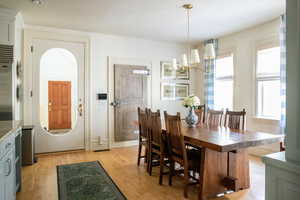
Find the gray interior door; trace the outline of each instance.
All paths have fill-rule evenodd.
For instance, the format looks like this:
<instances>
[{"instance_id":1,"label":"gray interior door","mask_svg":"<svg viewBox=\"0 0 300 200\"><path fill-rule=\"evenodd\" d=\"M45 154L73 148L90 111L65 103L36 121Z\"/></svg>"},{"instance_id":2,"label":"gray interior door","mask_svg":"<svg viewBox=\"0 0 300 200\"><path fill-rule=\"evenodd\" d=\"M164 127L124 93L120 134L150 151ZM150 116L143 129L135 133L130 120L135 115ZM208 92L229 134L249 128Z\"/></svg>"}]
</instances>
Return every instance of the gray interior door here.
<instances>
[{"instance_id":1,"label":"gray interior door","mask_svg":"<svg viewBox=\"0 0 300 200\"><path fill-rule=\"evenodd\" d=\"M144 66L114 65L114 71L115 69L114 77L115 95L114 100L115 112L114 110L115 118L115 132L114 136L115 142L121 142L133 140L138 140L137 111L137 107L141 107L144 108L147 104L147 74L142 74L148 69Z\"/></svg>"}]
</instances>

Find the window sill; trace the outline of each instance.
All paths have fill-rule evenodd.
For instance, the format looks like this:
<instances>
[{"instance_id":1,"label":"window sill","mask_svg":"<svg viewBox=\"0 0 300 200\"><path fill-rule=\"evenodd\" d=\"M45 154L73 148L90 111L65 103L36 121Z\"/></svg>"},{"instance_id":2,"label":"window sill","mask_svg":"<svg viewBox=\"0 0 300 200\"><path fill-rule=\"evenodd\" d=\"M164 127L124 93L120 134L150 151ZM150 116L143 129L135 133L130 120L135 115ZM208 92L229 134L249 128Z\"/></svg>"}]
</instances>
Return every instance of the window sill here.
<instances>
[{"instance_id":1,"label":"window sill","mask_svg":"<svg viewBox=\"0 0 300 200\"><path fill-rule=\"evenodd\" d=\"M280 122L280 120L275 118L262 116L254 116L251 118L258 120L265 121Z\"/></svg>"}]
</instances>

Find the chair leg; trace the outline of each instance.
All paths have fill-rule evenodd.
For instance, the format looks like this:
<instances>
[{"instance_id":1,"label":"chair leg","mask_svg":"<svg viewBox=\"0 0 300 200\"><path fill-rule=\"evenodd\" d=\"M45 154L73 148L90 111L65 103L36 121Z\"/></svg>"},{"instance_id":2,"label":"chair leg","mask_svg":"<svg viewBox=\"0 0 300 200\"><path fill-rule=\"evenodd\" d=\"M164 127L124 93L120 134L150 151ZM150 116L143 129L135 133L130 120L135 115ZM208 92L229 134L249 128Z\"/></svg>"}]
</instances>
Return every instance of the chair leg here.
<instances>
[{"instance_id":1,"label":"chair leg","mask_svg":"<svg viewBox=\"0 0 300 200\"><path fill-rule=\"evenodd\" d=\"M169 186L172 186L172 177L174 173L175 163L174 161L170 161L170 166L169 181Z\"/></svg>"},{"instance_id":2,"label":"chair leg","mask_svg":"<svg viewBox=\"0 0 300 200\"><path fill-rule=\"evenodd\" d=\"M184 192L184 197L187 198L188 198L188 193L189 179L189 173L188 168L187 170L185 166L184 171L184 177L185 181Z\"/></svg>"},{"instance_id":3,"label":"chair leg","mask_svg":"<svg viewBox=\"0 0 300 200\"><path fill-rule=\"evenodd\" d=\"M160 156L160 171L159 180L159 184L162 185L163 179L164 165L164 156L162 153Z\"/></svg>"},{"instance_id":4,"label":"chair leg","mask_svg":"<svg viewBox=\"0 0 300 200\"><path fill-rule=\"evenodd\" d=\"M144 160L146 164L148 161L148 145L146 143L145 148L145 159Z\"/></svg>"},{"instance_id":5,"label":"chair leg","mask_svg":"<svg viewBox=\"0 0 300 200\"><path fill-rule=\"evenodd\" d=\"M138 152L138 156L137 165L139 166L140 165L141 153L142 148L142 144L139 142Z\"/></svg>"},{"instance_id":6,"label":"chair leg","mask_svg":"<svg viewBox=\"0 0 300 200\"><path fill-rule=\"evenodd\" d=\"M153 155L152 151L149 151L149 158L148 162L149 168L149 175L152 176L152 172L153 162Z\"/></svg>"}]
</instances>

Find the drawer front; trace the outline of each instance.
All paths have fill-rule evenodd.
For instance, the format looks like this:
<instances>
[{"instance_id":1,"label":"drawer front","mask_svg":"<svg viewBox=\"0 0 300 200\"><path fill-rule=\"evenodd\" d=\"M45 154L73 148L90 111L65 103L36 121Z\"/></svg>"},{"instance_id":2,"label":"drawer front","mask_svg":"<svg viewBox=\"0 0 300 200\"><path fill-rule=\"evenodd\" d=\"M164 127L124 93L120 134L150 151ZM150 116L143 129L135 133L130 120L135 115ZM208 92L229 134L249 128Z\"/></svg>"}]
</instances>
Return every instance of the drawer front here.
<instances>
[{"instance_id":1,"label":"drawer front","mask_svg":"<svg viewBox=\"0 0 300 200\"><path fill-rule=\"evenodd\" d=\"M7 152L9 152L13 147L14 149L15 143L15 139L14 134L10 134L6 139L5 137L5 140L0 143L0 158L1 158L7 154Z\"/></svg>"}]
</instances>

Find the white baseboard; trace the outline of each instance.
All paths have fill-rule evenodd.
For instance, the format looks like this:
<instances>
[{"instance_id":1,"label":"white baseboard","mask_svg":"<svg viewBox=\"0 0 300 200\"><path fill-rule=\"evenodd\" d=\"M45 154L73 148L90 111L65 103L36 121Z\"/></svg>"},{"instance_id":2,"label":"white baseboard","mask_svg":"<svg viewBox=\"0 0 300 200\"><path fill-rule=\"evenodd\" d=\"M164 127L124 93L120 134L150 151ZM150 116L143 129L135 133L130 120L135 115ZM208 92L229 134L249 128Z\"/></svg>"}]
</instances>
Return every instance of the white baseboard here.
<instances>
[{"instance_id":1,"label":"white baseboard","mask_svg":"<svg viewBox=\"0 0 300 200\"><path fill-rule=\"evenodd\" d=\"M134 146L138 145L138 140L134 140L134 141L118 142L114 143L111 145L111 148L115 148L126 147Z\"/></svg>"}]
</instances>

